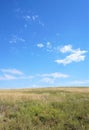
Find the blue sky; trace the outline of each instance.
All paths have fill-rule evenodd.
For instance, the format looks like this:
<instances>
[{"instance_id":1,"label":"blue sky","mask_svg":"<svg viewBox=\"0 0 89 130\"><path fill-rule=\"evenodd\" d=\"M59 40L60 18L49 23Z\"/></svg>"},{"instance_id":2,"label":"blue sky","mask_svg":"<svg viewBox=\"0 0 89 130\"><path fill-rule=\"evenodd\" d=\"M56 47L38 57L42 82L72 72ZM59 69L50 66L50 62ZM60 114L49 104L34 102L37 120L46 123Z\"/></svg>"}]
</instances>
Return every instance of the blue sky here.
<instances>
[{"instance_id":1,"label":"blue sky","mask_svg":"<svg viewBox=\"0 0 89 130\"><path fill-rule=\"evenodd\" d=\"M88 4L89 6L88 0L31 0L1 0L0 3L0 88L19 88L38 87L61 86L89 86L89 28L89 9Z\"/></svg>"}]
</instances>

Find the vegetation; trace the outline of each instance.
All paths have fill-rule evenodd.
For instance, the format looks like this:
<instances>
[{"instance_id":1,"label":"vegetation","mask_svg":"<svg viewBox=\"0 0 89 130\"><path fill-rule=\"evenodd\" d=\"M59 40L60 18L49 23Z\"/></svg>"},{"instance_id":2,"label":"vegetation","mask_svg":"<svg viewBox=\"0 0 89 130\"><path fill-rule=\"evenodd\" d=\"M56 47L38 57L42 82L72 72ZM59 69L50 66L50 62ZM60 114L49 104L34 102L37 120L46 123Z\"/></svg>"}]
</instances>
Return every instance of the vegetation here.
<instances>
[{"instance_id":1,"label":"vegetation","mask_svg":"<svg viewBox=\"0 0 89 130\"><path fill-rule=\"evenodd\" d=\"M89 88L44 88L42 89L31 89L11 90L0 90L0 130L89 130Z\"/></svg>"}]
</instances>

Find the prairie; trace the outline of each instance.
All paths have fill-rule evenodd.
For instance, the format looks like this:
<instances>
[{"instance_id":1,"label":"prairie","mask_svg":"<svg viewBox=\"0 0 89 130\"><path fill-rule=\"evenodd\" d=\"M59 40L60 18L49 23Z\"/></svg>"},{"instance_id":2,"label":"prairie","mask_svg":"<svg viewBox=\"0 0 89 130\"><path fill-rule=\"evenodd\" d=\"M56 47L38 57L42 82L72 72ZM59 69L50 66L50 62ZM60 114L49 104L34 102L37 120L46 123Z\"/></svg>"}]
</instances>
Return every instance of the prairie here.
<instances>
[{"instance_id":1,"label":"prairie","mask_svg":"<svg viewBox=\"0 0 89 130\"><path fill-rule=\"evenodd\" d=\"M62 87L54 88L56 87L52 88L44 88L30 89L26 89L0 90L0 130L88 130L89 128L89 88L87 87L75 87L77 88L71 87Z\"/></svg>"}]
</instances>

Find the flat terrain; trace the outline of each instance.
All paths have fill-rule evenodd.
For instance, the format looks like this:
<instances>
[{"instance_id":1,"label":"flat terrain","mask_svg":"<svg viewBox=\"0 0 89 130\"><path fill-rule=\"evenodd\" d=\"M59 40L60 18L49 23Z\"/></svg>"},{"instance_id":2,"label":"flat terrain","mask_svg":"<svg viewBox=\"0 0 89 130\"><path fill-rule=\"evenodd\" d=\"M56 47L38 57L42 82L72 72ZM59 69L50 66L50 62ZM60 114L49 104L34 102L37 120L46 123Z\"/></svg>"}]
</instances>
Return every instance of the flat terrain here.
<instances>
[{"instance_id":1,"label":"flat terrain","mask_svg":"<svg viewBox=\"0 0 89 130\"><path fill-rule=\"evenodd\" d=\"M89 89L87 86L86 88L82 87L75 88L71 87L61 87L57 88L49 88L29 89L25 89L5 90L0 90L0 130L89 130Z\"/></svg>"}]
</instances>

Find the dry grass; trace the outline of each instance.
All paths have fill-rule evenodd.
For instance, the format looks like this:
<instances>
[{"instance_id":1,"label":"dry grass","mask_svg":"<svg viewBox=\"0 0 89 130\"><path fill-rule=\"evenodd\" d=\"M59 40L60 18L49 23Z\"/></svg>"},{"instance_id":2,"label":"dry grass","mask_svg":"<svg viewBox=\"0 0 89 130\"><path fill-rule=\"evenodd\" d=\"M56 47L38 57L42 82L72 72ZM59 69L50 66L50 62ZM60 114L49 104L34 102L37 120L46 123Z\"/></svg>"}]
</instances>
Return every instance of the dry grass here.
<instances>
[{"instance_id":1,"label":"dry grass","mask_svg":"<svg viewBox=\"0 0 89 130\"><path fill-rule=\"evenodd\" d=\"M34 91L32 92L36 91L40 91L47 90L48 91L49 90L53 91L51 90L60 90L67 91L80 92L89 92L89 87L50 87L48 88L31 88L17 89L1 89L0 92L3 92L1 93L6 92L13 92L11 93L16 92L22 92L26 91L24 92L29 91Z\"/></svg>"},{"instance_id":2,"label":"dry grass","mask_svg":"<svg viewBox=\"0 0 89 130\"><path fill-rule=\"evenodd\" d=\"M50 94L39 94L29 93L31 94L27 93L15 92L10 92L12 93L8 92L2 92L4 93L0 92L0 101L6 100L5 101L8 99L8 101L15 101L13 102L18 101L24 101L28 100L26 101L36 100L40 100L44 101L48 96Z\"/></svg>"},{"instance_id":3,"label":"dry grass","mask_svg":"<svg viewBox=\"0 0 89 130\"><path fill-rule=\"evenodd\" d=\"M71 87L67 88L68 87L64 88L58 88L58 90L60 90L72 92L77 92L81 93L79 92L85 93L89 93L89 87L79 87L81 88L77 87L79 88L75 87Z\"/></svg>"},{"instance_id":4,"label":"dry grass","mask_svg":"<svg viewBox=\"0 0 89 130\"><path fill-rule=\"evenodd\" d=\"M13 102L18 101L22 101L23 99L23 101L27 100L31 101L29 100L39 100L44 101L46 100L47 102L47 99L50 99L50 101L53 100L60 101L58 100L63 101L65 98L65 93L63 92L71 92L75 93L73 92L82 93L89 93L89 89L88 87L86 88L82 87L84 88L65 87L62 87L58 88L44 88L28 89L16 89L12 90L14 89L10 90L11 89L7 90L0 90L0 101L6 100L6 102L8 98L8 101L15 101ZM56 92L59 91L63 94L60 96L60 99L54 96L50 98L50 92Z\"/></svg>"},{"instance_id":5,"label":"dry grass","mask_svg":"<svg viewBox=\"0 0 89 130\"><path fill-rule=\"evenodd\" d=\"M29 89L25 89L5 90L0 90L0 130L88 130L89 126L89 88L80 88L62 87L60 88L49 88Z\"/></svg>"},{"instance_id":6,"label":"dry grass","mask_svg":"<svg viewBox=\"0 0 89 130\"><path fill-rule=\"evenodd\" d=\"M51 91L49 90L53 91L56 90L54 91L58 90L63 91L76 92L80 92L89 93L89 87L52 87L48 88L44 88L30 89L22 89L18 91L34 91L32 92L37 91L44 91L42 90L49 91L47 90Z\"/></svg>"}]
</instances>

